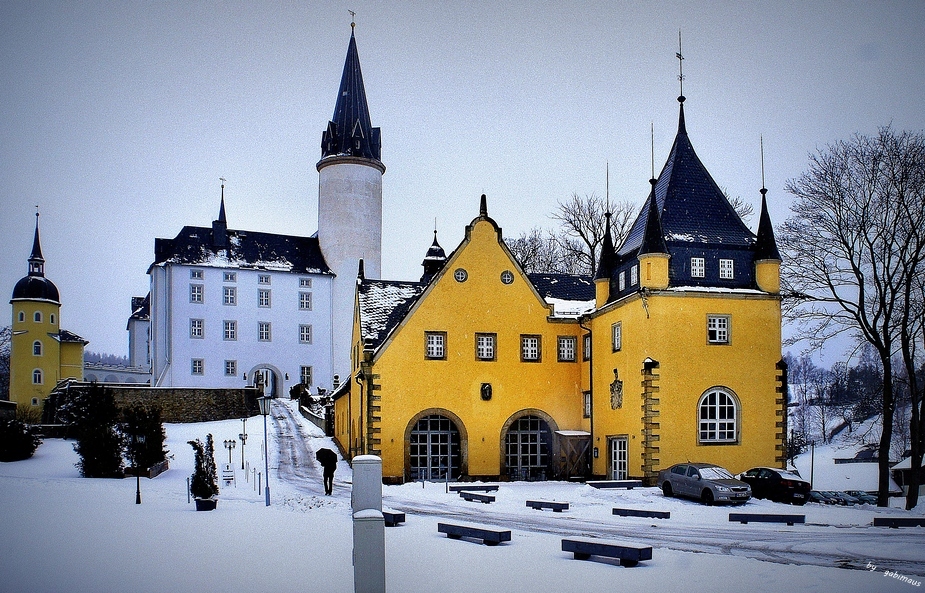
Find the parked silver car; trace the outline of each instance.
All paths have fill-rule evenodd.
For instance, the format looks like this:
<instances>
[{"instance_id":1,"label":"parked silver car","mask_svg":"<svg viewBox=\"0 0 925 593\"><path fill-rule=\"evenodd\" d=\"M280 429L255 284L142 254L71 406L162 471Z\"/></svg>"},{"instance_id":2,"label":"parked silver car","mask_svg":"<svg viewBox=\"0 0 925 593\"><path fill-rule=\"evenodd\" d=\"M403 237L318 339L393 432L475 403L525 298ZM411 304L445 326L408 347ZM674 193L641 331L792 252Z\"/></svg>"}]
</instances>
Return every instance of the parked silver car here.
<instances>
[{"instance_id":1,"label":"parked silver car","mask_svg":"<svg viewBox=\"0 0 925 593\"><path fill-rule=\"evenodd\" d=\"M708 505L715 503L726 503L741 504L747 502L751 497L751 487L746 483L734 478L732 474L722 467L706 463L679 463L659 472L657 485L661 488L665 496L683 496L699 500Z\"/></svg>"}]
</instances>

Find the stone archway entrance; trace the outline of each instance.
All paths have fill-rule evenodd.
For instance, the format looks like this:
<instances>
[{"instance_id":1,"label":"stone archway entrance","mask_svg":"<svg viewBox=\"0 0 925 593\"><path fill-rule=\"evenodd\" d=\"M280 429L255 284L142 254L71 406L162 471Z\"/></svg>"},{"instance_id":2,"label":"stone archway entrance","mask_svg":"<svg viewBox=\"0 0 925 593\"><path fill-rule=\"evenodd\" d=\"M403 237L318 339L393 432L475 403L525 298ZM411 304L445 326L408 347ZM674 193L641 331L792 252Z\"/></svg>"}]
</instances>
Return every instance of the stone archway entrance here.
<instances>
[{"instance_id":1,"label":"stone archway entrance","mask_svg":"<svg viewBox=\"0 0 925 593\"><path fill-rule=\"evenodd\" d=\"M411 480L452 480L459 477L462 463L460 431L453 420L440 414L432 414L420 418L409 432L409 468Z\"/></svg>"},{"instance_id":2,"label":"stone archway entrance","mask_svg":"<svg viewBox=\"0 0 925 593\"><path fill-rule=\"evenodd\" d=\"M526 415L520 417L510 425L505 435L505 457L507 472L512 480L544 480L552 476L552 432L547 421L536 415Z\"/></svg>"}]
</instances>

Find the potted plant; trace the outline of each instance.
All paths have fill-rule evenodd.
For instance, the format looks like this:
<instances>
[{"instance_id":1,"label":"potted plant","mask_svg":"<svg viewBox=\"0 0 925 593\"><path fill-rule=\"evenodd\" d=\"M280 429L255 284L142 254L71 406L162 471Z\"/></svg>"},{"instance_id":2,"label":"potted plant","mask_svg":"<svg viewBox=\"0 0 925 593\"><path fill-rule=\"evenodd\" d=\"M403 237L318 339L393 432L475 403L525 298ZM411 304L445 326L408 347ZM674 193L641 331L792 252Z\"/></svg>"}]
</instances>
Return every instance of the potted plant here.
<instances>
[{"instance_id":1,"label":"potted plant","mask_svg":"<svg viewBox=\"0 0 925 593\"><path fill-rule=\"evenodd\" d=\"M217 497L219 490L217 482L217 471L214 459L213 435L207 434L205 446L199 439L188 441L195 453L195 469L190 481L190 491L196 502L196 510L215 510L217 503Z\"/></svg>"}]
</instances>

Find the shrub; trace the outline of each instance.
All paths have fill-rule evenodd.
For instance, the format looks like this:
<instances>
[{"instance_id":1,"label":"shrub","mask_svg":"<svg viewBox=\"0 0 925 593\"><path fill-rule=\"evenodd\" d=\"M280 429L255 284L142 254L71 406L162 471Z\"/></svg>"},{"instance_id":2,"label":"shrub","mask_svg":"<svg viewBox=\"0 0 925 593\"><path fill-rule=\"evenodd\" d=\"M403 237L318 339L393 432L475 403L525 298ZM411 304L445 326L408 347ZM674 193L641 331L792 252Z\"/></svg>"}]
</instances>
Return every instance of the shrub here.
<instances>
[{"instance_id":1,"label":"shrub","mask_svg":"<svg viewBox=\"0 0 925 593\"><path fill-rule=\"evenodd\" d=\"M167 451L164 447L164 442L166 437L161 417L161 411L159 407L148 408L140 404L136 403L125 410L123 414L124 422L123 431L127 439L129 459L141 469L147 469L166 459ZM131 437L135 435L141 435L145 437L144 443L133 443Z\"/></svg>"},{"instance_id":2,"label":"shrub","mask_svg":"<svg viewBox=\"0 0 925 593\"><path fill-rule=\"evenodd\" d=\"M217 480L217 470L214 458L214 447L212 434L207 434L205 447L199 439L188 441L195 453L195 469L190 481L190 492L195 498L206 499L216 496L219 491Z\"/></svg>"},{"instance_id":3,"label":"shrub","mask_svg":"<svg viewBox=\"0 0 925 593\"><path fill-rule=\"evenodd\" d=\"M24 423L17 420L0 420L0 460L5 462L22 460L30 458L41 443L41 439L33 433L31 428Z\"/></svg>"},{"instance_id":4,"label":"shrub","mask_svg":"<svg viewBox=\"0 0 925 593\"><path fill-rule=\"evenodd\" d=\"M81 458L76 465L84 477L113 478L124 477L123 449L124 439L118 428L118 411L111 391L103 388L94 383L85 391L81 391L70 403L69 415L76 437L74 449Z\"/></svg>"}]
</instances>

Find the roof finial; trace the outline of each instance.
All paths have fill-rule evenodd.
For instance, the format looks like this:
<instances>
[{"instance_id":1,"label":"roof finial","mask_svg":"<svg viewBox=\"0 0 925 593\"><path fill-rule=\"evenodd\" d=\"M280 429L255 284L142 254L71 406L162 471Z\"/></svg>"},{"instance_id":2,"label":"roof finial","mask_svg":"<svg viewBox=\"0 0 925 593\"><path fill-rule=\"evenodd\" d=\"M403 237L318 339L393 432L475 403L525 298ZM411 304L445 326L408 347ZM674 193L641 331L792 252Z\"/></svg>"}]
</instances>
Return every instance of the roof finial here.
<instances>
[{"instance_id":1,"label":"roof finial","mask_svg":"<svg viewBox=\"0 0 925 593\"><path fill-rule=\"evenodd\" d=\"M680 88L680 94L677 100L681 103L683 103L685 99L683 92L683 82L684 78L683 71L683 56L681 52L681 31L679 28L679 48L676 56L679 61L679 73L678 77Z\"/></svg>"},{"instance_id":2,"label":"roof finial","mask_svg":"<svg viewBox=\"0 0 925 593\"><path fill-rule=\"evenodd\" d=\"M650 136L651 154L650 158L651 168L651 172L650 183L654 184L655 180L654 169L654 122L650 122Z\"/></svg>"},{"instance_id":3,"label":"roof finial","mask_svg":"<svg viewBox=\"0 0 925 593\"><path fill-rule=\"evenodd\" d=\"M482 194L480 200L480 217L488 217L487 210L487 199L485 194Z\"/></svg>"},{"instance_id":4,"label":"roof finial","mask_svg":"<svg viewBox=\"0 0 925 593\"><path fill-rule=\"evenodd\" d=\"M351 16L351 30L355 29L355 20L356 12L348 9L348 12Z\"/></svg>"},{"instance_id":5,"label":"roof finial","mask_svg":"<svg viewBox=\"0 0 925 593\"><path fill-rule=\"evenodd\" d=\"M763 147L763 134L760 137L760 149L761 167L762 187L760 193L764 196L767 192L765 184L764 158Z\"/></svg>"}]
</instances>

